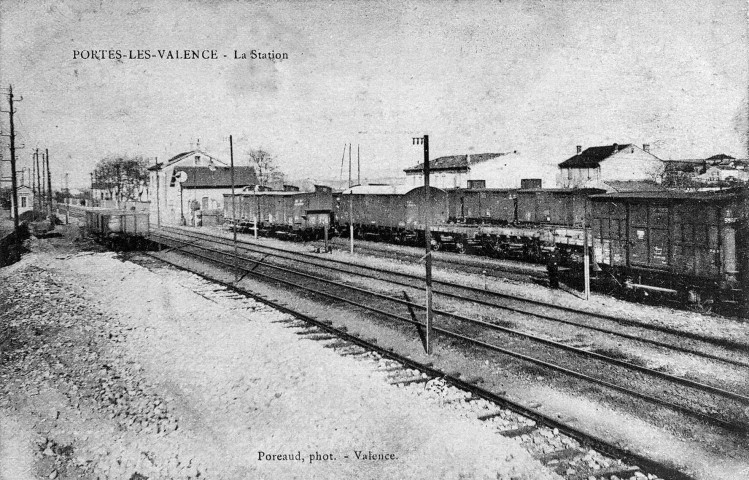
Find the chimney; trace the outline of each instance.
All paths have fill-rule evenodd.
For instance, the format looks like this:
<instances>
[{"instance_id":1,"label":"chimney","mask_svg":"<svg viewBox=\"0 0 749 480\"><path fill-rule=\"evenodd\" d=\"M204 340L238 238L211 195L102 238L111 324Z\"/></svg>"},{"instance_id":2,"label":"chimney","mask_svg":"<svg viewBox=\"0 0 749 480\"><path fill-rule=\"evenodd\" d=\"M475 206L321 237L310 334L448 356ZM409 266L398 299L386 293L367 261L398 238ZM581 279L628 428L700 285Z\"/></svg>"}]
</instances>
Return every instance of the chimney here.
<instances>
[{"instance_id":1,"label":"chimney","mask_svg":"<svg viewBox=\"0 0 749 480\"><path fill-rule=\"evenodd\" d=\"M577 145L576 148L576 152L578 155L581 154L582 150L582 146L581 145Z\"/></svg>"},{"instance_id":2,"label":"chimney","mask_svg":"<svg viewBox=\"0 0 749 480\"><path fill-rule=\"evenodd\" d=\"M618 145L619 144L615 143L613 145L613 152L614 154L618 152Z\"/></svg>"},{"instance_id":3,"label":"chimney","mask_svg":"<svg viewBox=\"0 0 749 480\"><path fill-rule=\"evenodd\" d=\"M642 148L644 151L649 153L650 151L650 145L648 144L643 144Z\"/></svg>"}]
</instances>

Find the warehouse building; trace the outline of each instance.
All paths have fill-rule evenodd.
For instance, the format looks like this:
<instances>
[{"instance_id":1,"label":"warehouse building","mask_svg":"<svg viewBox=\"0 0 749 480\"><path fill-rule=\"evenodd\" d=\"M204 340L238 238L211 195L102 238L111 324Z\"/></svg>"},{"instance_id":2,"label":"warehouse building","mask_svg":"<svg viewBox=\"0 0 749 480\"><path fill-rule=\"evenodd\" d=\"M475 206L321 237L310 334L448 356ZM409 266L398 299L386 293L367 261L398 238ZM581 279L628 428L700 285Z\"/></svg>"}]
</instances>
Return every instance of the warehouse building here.
<instances>
[{"instance_id":1,"label":"warehouse building","mask_svg":"<svg viewBox=\"0 0 749 480\"><path fill-rule=\"evenodd\" d=\"M505 153L489 153L458 155L440 157L430 161L430 185L439 188L538 188L552 186L553 180L538 161L514 151ZM413 167L404 170L407 176L407 184L411 186L418 186L424 184L423 162Z\"/></svg>"},{"instance_id":2,"label":"warehouse building","mask_svg":"<svg viewBox=\"0 0 749 480\"><path fill-rule=\"evenodd\" d=\"M665 167L663 161L651 153L648 144L644 144L641 148L633 144L620 144L614 143L613 145L595 146L583 150L582 146L577 146L577 153L558 165L560 172L558 184L564 188L580 188L610 181L629 181L656 180L660 178Z\"/></svg>"}]
</instances>

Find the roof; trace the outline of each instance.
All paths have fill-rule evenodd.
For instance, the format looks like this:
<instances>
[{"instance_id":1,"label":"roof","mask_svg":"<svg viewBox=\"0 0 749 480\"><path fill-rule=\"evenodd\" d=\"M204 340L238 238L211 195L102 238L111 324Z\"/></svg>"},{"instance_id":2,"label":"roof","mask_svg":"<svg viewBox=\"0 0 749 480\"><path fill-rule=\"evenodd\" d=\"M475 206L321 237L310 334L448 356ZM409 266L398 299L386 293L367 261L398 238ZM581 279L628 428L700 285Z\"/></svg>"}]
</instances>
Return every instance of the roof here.
<instances>
[{"instance_id":1,"label":"roof","mask_svg":"<svg viewBox=\"0 0 749 480\"><path fill-rule=\"evenodd\" d=\"M615 154L627 148L633 147L633 144L615 144L610 145L589 147L580 153L570 158L559 164L559 168L597 168L602 161Z\"/></svg>"},{"instance_id":2,"label":"roof","mask_svg":"<svg viewBox=\"0 0 749 480\"><path fill-rule=\"evenodd\" d=\"M735 190L727 190L716 192L692 192L665 190L655 192L621 192L596 195L590 196L594 200L604 201L613 199L648 200L667 200L671 199L678 200L705 201L719 201L735 199L738 192Z\"/></svg>"},{"instance_id":3,"label":"roof","mask_svg":"<svg viewBox=\"0 0 749 480\"><path fill-rule=\"evenodd\" d=\"M707 158L706 160L735 160L735 157L734 157L721 153Z\"/></svg>"},{"instance_id":4,"label":"roof","mask_svg":"<svg viewBox=\"0 0 749 480\"><path fill-rule=\"evenodd\" d=\"M344 189L342 193L343 195L358 194L381 195L402 195L416 187L405 185L357 185L348 189Z\"/></svg>"},{"instance_id":5,"label":"roof","mask_svg":"<svg viewBox=\"0 0 749 480\"><path fill-rule=\"evenodd\" d=\"M507 153L482 153L480 154L458 155L440 157L430 161L430 171L439 170L462 169L467 169L470 164L480 163L500 156L507 155ZM421 163L413 167L403 170L407 173L418 173L423 170L425 164Z\"/></svg>"},{"instance_id":6,"label":"roof","mask_svg":"<svg viewBox=\"0 0 749 480\"><path fill-rule=\"evenodd\" d=\"M423 186L397 185L357 185L345 190L340 194L344 195L348 195L352 194L357 195L404 195L414 190L423 188ZM431 189L442 191L438 187L430 186Z\"/></svg>"},{"instance_id":7,"label":"roof","mask_svg":"<svg viewBox=\"0 0 749 480\"><path fill-rule=\"evenodd\" d=\"M206 166L176 167L174 173L184 171L187 175L187 180L181 184L183 188L230 188L232 184L231 179L231 168L227 167L218 167L212 170ZM240 187L257 183L257 178L253 167L244 166L242 167L234 167L234 183L235 187Z\"/></svg>"},{"instance_id":8,"label":"roof","mask_svg":"<svg viewBox=\"0 0 749 480\"><path fill-rule=\"evenodd\" d=\"M195 155L199 155L202 157L206 157L210 159L215 163L221 165L226 165L226 163L207 153L201 150L193 150L175 155L165 162L161 163L148 167L148 170L159 170L168 167L188 158Z\"/></svg>"},{"instance_id":9,"label":"roof","mask_svg":"<svg viewBox=\"0 0 749 480\"><path fill-rule=\"evenodd\" d=\"M630 192L661 192L666 190L665 188L652 181L620 181L610 180L602 183L611 188L606 190L612 190L617 193Z\"/></svg>"}]
</instances>

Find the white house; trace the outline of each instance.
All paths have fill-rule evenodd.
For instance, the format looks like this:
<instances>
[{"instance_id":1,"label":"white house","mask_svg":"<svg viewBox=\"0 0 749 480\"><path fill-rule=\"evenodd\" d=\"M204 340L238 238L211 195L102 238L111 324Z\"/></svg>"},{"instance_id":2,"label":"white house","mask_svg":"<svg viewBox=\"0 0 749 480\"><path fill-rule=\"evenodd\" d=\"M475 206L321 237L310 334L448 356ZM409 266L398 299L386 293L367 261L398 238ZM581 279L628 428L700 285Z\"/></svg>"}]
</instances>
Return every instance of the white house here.
<instances>
[{"instance_id":1,"label":"white house","mask_svg":"<svg viewBox=\"0 0 749 480\"><path fill-rule=\"evenodd\" d=\"M647 143L641 148L633 144L616 144L610 145L589 147L583 151L582 146L577 146L577 153L558 165L560 170L560 177L558 183L562 188L574 188L587 186L609 181L629 181L652 180L658 178L665 168L663 160L650 153Z\"/></svg>"},{"instance_id":2,"label":"white house","mask_svg":"<svg viewBox=\"0 0 749 480\"><path fill-rule=\"evenodd\" d=\"M545 171L540 162L514 151L506 153L489 153L458 155L441 157L430 161L430 185L440 188L537 188L552 186L554 180L553 175ZM424 180L423 171L423 163L405 170L407 177L407 184L413 186L423 185Z\"/></svg>"},{"instance_id":3,"label":"white house","mask_svg":"<svg viewBox=\"0 0 749 480\"><path fill-rule=\"evenodd\" d=\"M153 222L175 225L183 224L195 226L198 222L198 211L223 209L223 195L231 192L231 169L226 163L200 150L192 150L177 155L164 162L149 167L150 179L148 192ZM237 191L243 187L258 184L254 169L248 166L234 167L234 183Z\"/></svg>"},{"instance_id":4,"label":"white house","mask_svg":"<svg viewBox=\"0 0 749 480\"><path fill-rule=\"evenodd\" d=\"M24 185L19 185L16 190L18 203L18 212L19 216L25 212L33 210L33 206L34 196L33 190L29 187ZM14 199L11 194L11 217L12 219L15 211L14 205L15 206Z\"/></svg>"}]
</instances>

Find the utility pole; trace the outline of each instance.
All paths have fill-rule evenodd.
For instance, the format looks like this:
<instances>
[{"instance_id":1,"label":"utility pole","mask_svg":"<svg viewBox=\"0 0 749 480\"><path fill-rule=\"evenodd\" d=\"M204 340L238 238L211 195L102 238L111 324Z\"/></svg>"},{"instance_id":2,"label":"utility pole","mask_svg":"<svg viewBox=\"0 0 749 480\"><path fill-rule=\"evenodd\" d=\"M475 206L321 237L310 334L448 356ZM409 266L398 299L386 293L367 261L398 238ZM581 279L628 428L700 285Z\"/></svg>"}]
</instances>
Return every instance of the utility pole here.
<instances>
[{"instance_id":1,"label":"utility pole","mask_svg":"<svg viewBox=\"0 0 749 480\"><path fill-rule=\"evenodd\" d=\"M155 157L155 167L157 167L155 170L156 176L156 196L157 218L157 227L159 228L161 227L160 214L160 169L158 163L158 157Z\"/></svg>"},{"instance_id":2,"label":"utility pole","mask_svg":"<svg viewBox=\"0 0 749 480\"><path fill-rule=\"evenodd\" d=\"M42 201L40 210L42 211L46 210L46 200L47 196L46 189L46 162L44 157L44 153L42 151L41 156L41 192L42 190L41 201Z\"/></svg>"},{"instance_id":3,"label":"utility pole","mask_svg":"<svg viewBox=\"0 0 749 480\"><path fill-rule=\"evenodd\" d=\"M424 158L423 168L424 178L424 225L425 247L425 273L426 295L426 354L432 354L433 330L433 304L432 281L432 258L430 226L431 210L430 185L429 136L425 135L421 138L413 138L414 144L423 144Z\"/></svg>"},{"instance_id":4,"label":"utility pole","mask_svg":"<svg viewBox=\"0 0 749 480\"><path fill-rule=\"evenodd\" d=\"M38 206L39 208L38 212L41 213L43 209L43 195L41 175L41 167L39 151L37 147L36 152L36 176L37 188Z\"/></svg>"},{"instance_id":5,"label":"utility pole","mask_svg":"<svg viewBox=\"0 0 749 480\"><path fill-rule=\"evenodd\" d=\"M45 149L45 154L47 165L47 179L48 201L48 213L51 225L54 226L53 215L53 197L51 183L51 174L49 160L49 156L48 149Z\"/></svg>"},{"instance_id":6,"label":"utility pole","mask_svg":"<svg viewBox=\"0 0 749 480\"><path fill-rule=\"evenodd\" d=\"M233 243L234 247L235 263L237 260L237 233L236 210L235 187L235 173L234 169L233 146L233 140L232 135L229 136L230 148L230 170L231 184L232 202L232 206L233 234Z\"/></svg>"},{"instance_id":7,"label":"utility pole","mask_svg":"<svg viewBox=\"0 0 749 480\"><path fill-rule=\"evenodd\" d=\"M11 191L13 207L13 213L15 236L16 243L20 243L19 228L18 199L17 190L18 187L17 182L15 147L14 110L14 98L12 90L12 85L10 85L8 94L9 108L10 139L11 167Z\"/></svg>"},{"instance_id":8,"label":"utility pole","mask_svg":"<svg viewBox=\"0 0 749 480\"><path fill-rule=\"evenodd\" d=\"M31 182L32 194L33 198L32 205L34 213L36 213L38 200L37 195L36 172L36 151L32 155L32 170L30 182Z\"/></svg>"},{"instance_id":9,"label":"utility pole","mask_svg":"<svg viewBox=\"0 0 749 480\"><path fill-rule=\"evenodd\" d=\"M352 186L351 155L351 142L349 145L349 182L348 180L350 194L349 195L349 222L350 244L350 254L354 254L354 237L353 214L353 191L351 190Z\"/></svg>"},{"instance_id":10,"label":"utility pole","mask_svg":"<svg viewBox=\"0 0 749 480\"><path fill-rule=\"evenodd\" d=\"M357 148L357 171L358 177L357 175L358 180L356 184L361 185L361 178L360 159L360 146L358 143Z\"/></svg>"},{"instance_id":11,"label":"utility pole","mask_svg":"<svg viewBox=\"0 0 749 480\"><path fill-rule=\"evenodd\" d=\"M588 219L588 199L584 197L584 217L583 221L584 237L584 256L583 260L584 278L584 294L585 300L589 300L590 294L590 267L589 248L588 244L589 240L588 227L589 224Z\"/></svg>"}]
</instances>

